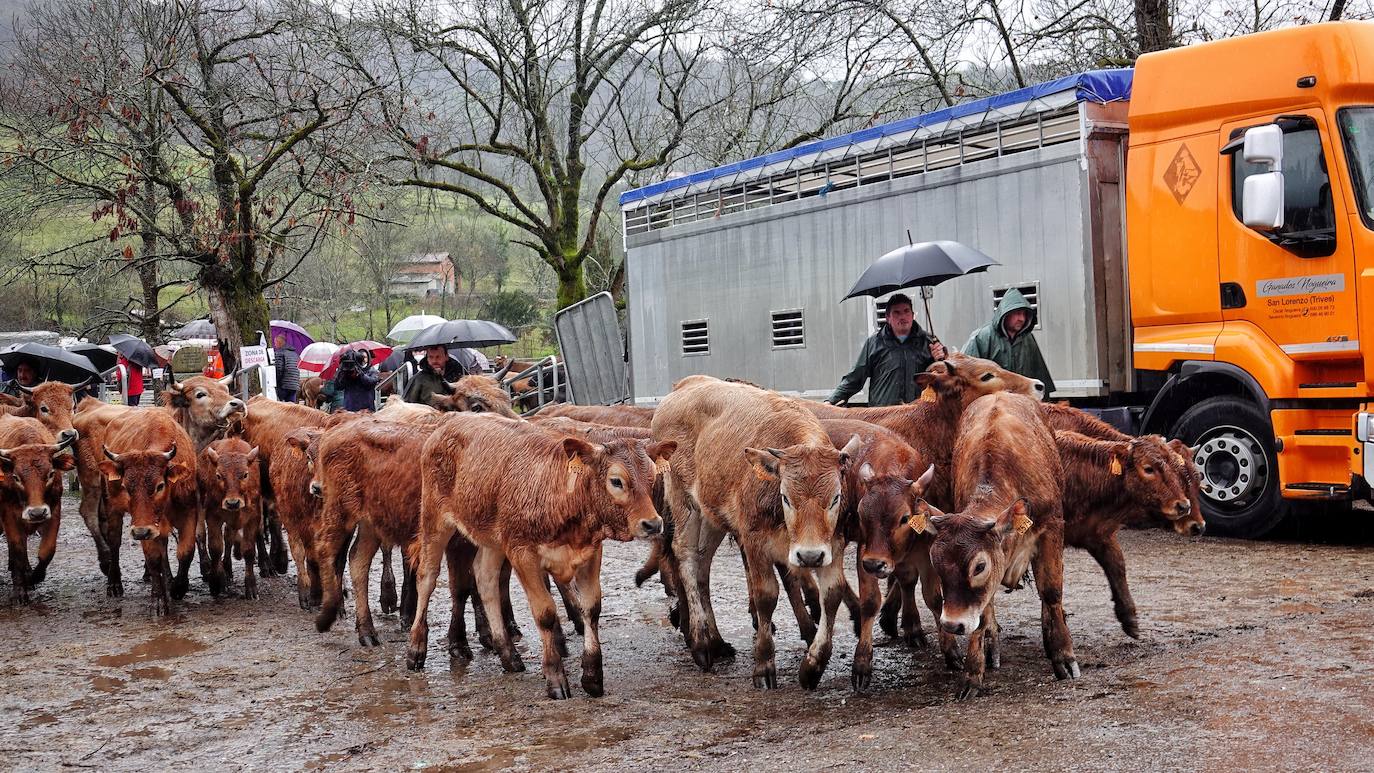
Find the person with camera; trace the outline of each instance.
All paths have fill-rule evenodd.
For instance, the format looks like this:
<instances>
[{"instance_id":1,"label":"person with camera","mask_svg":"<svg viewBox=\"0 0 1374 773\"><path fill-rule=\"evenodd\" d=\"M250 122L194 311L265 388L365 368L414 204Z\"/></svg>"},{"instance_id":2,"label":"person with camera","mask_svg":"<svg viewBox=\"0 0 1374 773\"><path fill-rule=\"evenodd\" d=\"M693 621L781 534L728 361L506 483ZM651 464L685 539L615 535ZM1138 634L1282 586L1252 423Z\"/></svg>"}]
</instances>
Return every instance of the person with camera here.
<instances>
[{"instance_id":1,"label":"person with camera","mask_svg":"<svg viewBox=\"0 0 1374 773\"><path fill-rule=\"evenodd\" d=\"M338 370L335 376L335 389L343 394L343 411L376 411L375 389L380 377L369 369L369 356L366 351L356 350L343 353Z\"/></svg>"}]
</instances>

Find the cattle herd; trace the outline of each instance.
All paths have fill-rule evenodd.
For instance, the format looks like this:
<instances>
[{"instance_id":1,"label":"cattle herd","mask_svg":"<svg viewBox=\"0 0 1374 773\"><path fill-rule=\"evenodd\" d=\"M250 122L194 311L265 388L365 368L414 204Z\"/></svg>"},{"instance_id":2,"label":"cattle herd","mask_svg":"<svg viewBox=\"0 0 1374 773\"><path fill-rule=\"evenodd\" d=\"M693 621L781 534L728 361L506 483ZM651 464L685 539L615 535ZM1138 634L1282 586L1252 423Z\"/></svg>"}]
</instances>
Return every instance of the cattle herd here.
<instances>
[{"instance_id":1,"label":"cattle herd","mask_svg":"<svg viewBox=\"0 0 1374 773\"><path fill-rule=\"evenodd\" d=\"M109 597L124 595L119 552L125 533L141 546L154 615L166 615L188 590L192 561L213 597L229 593L240 559L244 597L257 599L257 576L283 575L294 558L300 606L327 632L342 613L344 569L351 580L356 631L362 646L379 646L367 587L375 554L383 552L380 606L410 628L406 665L423 669L428 653L427 611L442 567L447 569L452 612L446 647L451 658L472 659L464 613L471 604L478 641L509 671L523 670L508 589L512 573L520 581L542 640L541 664L549 697L568 698L567 649L554 590L583 642L581 687L593 697L603 693L600 623L602 541L644 539L650 549L637 584L658 573L667 596L667 614L702 670L735 653L717 626L710 593L711 565L724 536L732 537L743 556L754 628L753 681L757 687L777 686L772 617L783 594L808 645L797 679L813 689L826 671L839 609L844 606L858 637L850 680L864 690L872 677L873 625L913 646L927 646L916 593L931 613L946 666L963 672L959 698L976 695L987 669L1000 666L996 592L1032 584L1041 600L1044 649L1057 678L1079 676L1062 602L1064 547L1084 548L1103 567L1123 632L1139 632L1117 532L1125 523L1157 521L1184 535L1200 535L1199 476L1187 446L1155 436L1128 437L1080 410L1039 401L1043 386L984 360L955 355L918 375L919 401L887 408L843 408L793 399L742 381L693 376L680 381L658 408L554 406L522 418L493 379L467 375L432 407L390 401L376 414L327 414L308 406L234 398L223 383L200 376L169 385L158 408L126 408L87 398L74 405L72 387L49 382L0 407L0 501L15 603L25 604L55 555L64 470L78 471L82 518L94 541ZM846 576L844 554L853 542L855 585ZM36 564L30 565L27 545L34 532L41 536ZM398 595L392 553L400 553L404 573Z\"/></svg>"}]
</instances>

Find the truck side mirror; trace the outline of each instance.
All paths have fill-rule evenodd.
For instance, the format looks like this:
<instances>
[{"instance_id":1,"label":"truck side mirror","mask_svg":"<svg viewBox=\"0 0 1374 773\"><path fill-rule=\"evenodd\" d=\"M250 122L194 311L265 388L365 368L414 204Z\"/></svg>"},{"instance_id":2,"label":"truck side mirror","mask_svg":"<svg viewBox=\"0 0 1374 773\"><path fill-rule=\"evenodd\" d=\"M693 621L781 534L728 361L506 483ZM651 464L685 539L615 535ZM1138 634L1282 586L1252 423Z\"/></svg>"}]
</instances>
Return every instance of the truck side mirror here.
<instances>
[{"instance_id":1,"label":"truck side mirror","mask_svg":"<svg viewBox=\"0 0 1374 773\"><path fill-rule=\"evenodd\" d=\"M1268 165L1271 171L1249 175L1244 179L1242 205L1242 220L1247 227L1263 231L1280 230L1284 224L1284 180L1282 171L1283 149L1283 132L1281 126L1270 124L1249 129L1245 132L1242 156L1247 163Z\"/></svg>"},{"instance_id":2,"label":"truck side mirror","mask_svg":"<svg viewBox=\"0 0 1374 773\"><path fill-rule=\"evenodd\" d=\"M1273 172L1253 174L1245 178L1243 186L1243 221L1246 226L1257 230L1268 231L1281 229L1284 224L1284 183L1283 172Z\"/></svg>"}]
</instances>

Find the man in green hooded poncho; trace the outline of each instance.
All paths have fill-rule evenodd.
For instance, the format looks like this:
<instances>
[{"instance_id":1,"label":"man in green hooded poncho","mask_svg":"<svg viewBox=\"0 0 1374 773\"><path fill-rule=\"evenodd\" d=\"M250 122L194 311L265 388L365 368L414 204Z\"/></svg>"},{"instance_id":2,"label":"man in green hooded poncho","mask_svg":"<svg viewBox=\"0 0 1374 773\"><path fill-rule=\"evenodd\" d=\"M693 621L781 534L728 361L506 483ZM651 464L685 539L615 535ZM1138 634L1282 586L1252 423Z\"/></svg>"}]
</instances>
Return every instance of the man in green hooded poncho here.
<instances>
[{"instance_id":1,"label":"man in green hooded poncho","mask_svg":"<svg viewBox=\"0 0 1374 773\"><path fill-rule=\"evenodd\" d=\"M1007 291L997 306L990 324L975 331L963 349L963 353L972 356L992 360L1002 367L1027 377L1044 382L1046 399L1056 388L1033 333L1036 322L1036 311L1018 290L1013 288Z\"/></svg>"}]
</instances>

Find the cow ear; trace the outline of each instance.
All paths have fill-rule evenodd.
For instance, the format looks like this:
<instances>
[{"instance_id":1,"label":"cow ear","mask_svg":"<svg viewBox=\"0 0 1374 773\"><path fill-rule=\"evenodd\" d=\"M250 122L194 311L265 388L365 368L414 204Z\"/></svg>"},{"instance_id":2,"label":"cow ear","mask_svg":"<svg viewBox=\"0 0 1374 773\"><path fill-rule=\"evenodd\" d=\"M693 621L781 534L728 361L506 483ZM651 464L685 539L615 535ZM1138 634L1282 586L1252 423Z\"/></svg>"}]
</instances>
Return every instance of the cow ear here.
<instances>
[{"instance_id":1,"label":"cow ear","mask_svg":"<svg viewBox=\"0 0 1374 773\"><path fill-rule=\"evenodd\" d=\"M106 459L99 462L99 468L107 483L118 483L122 478L122 465L111 460Z\"/></svg>"},{"instance_id":2,"label":"cow ear","mask_svg":"<svg viewBox=\"0 0 1374 773\"><path fill-rule=\"evenodd\" d=\"M192 474L193 470L190 466L183 463L175 463L168 466L166 476L168 485L177 483Z\"/></svg>"},{"instance_id":3,"label":"cow ear","mask_svg":"<svg viewBox=\"0 0 1374 773\"><path fill-rule=\"evenodd\" d=\"M661 462L666 463L676 451L678 446L677 441L658 441L649 444L645 449L648 457L656 462Z\"/></svg>"},{"instance_id":4,"label":"cow ear","mask_svg":"<svg viewBox=\"0 0 1374 773\"><path fill-rule=\"evenodd\" d=\"M935 465L931 464L923 474L917 480L912 482L909 487L912 496L919 497L928 489L934 477L935 471Z\"/></svg>"},{"instance_id":5,"label":"cow ear","mask_svg":"<svg viewBox=\"0 0 1374 773\"><path fill-rule=\"evenodd\" d=\"M756 476L761 480L775 480L779 478L780 459L768 449L745 448L744 452L753 469Z\"/></svg>"},{"instance_id":6,"label":"cow ear","mask_svg":"<svg viewBox=\"0 0 1374 773\"><path fill-rule=\"evenodd\" d=\"M1020 535L1025 534L1034 524L1029 515L1029 507L1028 500L1024 497L1019 499L1006 509L998 519L995 527L998 536L1004 538L1013 533Z\"/></svg>"},{"instance_id":7,"label":"cow ear","mask_svg":"<svg viewBox=\"0 0 1374 773\"><path fill-rule=\"evenodd\" d=\"M908 523L916 533L923 533L934 534L948 517L937 508L923 499L917 499L913 508L913 515Z\"/></svg>"},{"instance_id":8,"label":"cow ear","mask_svg":"<svg viewBox=\"0 0 1374 773\"><path fill-rule=\"evenodd\" d=\"M930 388L938 378L938 374L928 371L924 371L915 375L915 383L917 387L923 389Z\"/></svg>"},{"instance_id":9,"label":"cow ear","mask_svg":"<svg viewBox=\"0 0 1374 773\"><path fill-rule=\"evenodd\" d=\"M562 444L563 451L571 463L589 463L594 461L599 450L597 445L581 438L573 437L564 437Z\"/></svg>"},{"instance_id":10,"label":"cow ear","mask_svg":"<svg viewBox=\"0 0 1374 773\"><path fill-rule=\"evenodd\" d=\"M63 471L69 471L76 468L76 461L74 456L64 449L52 456L52 463L54 468Z\"/></svg>"}]
</instances>

